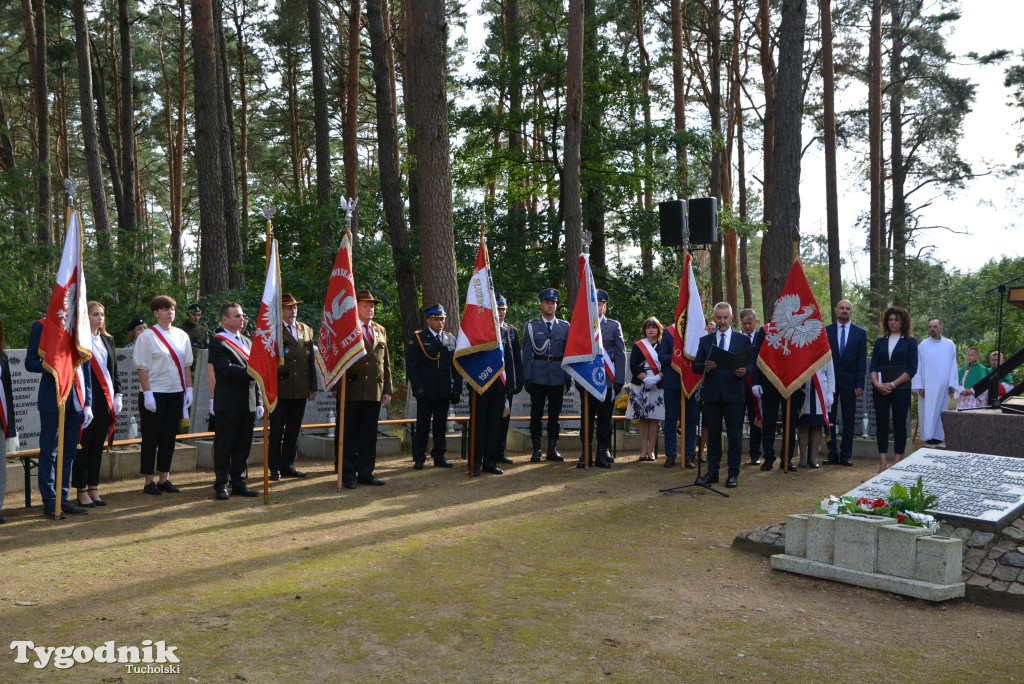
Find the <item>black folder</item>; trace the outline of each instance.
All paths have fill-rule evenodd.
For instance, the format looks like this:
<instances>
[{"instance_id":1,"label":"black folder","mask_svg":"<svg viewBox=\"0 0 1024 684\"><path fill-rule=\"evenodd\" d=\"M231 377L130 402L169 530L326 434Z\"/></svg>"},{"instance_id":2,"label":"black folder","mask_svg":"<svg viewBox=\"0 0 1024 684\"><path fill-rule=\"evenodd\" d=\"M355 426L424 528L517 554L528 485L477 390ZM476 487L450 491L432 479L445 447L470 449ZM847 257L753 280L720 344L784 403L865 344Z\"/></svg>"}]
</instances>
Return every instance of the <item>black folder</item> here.
<instances>
[{"instance_id":1,"label":"black folder","mask_svg":"<svg viewBox=\"0 0 1024 684\"><path fill-rule=\"evenodd\" d=\"M738 353L732 353L725 349L713 345L710 354L709 360L716 363L717 369L730 374L734 374L736 369L745 367L751 364L756 352L756 348L751 346Z\"/></svg>"}]
</instances>

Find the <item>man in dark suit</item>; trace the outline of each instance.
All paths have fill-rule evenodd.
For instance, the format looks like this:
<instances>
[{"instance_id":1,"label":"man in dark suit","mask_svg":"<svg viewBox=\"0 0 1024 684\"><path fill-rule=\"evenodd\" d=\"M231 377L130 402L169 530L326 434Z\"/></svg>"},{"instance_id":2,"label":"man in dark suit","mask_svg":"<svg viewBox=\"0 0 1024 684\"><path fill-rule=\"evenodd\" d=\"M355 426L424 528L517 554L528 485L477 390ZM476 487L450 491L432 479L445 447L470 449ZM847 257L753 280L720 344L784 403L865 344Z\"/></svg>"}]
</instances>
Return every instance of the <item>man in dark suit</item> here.
<instances>
[{"instance_id":1,"label":"man in dark suit","mask_svg":"<svg viewBox=\"0 0 1024 684\"><path fill-rule=\"evenodd\" d=\"M852 454L853 440L856 433L856 399L863 395L867 365L867 338L865 329L851 322L853 306L849 300L841 300L834 309L837 322L825 327L831 349L836 381L836 393L829 418L831 438L828 445L829 455L825 465L837 465L852 466ZM843 429L842 444L837 449L836 413L841 404Z\"/></svg>"},{"instance_id":2,"label":"man in dark suit","mask_svg":"<svg viewBox=\"0 0 1024 684\"><path fill-rule=\"evenodd\" d=\"M502 330L506 332L508 343L512 353L512 365L506 365L506 376L513 397L523 390L524 377L523 373L522 352L518 328L504 320L507 312L507 301L502 295L496 295L496 302L499 321ZM510 423L511 411L507 414L503 413L502 424L499 434L499 450L495 460L499 463L509 464L514 462L506 454L506 443Z\"/></svg>"},{"instance_id":3,"label":"man in dark suit","mask_svg":"<svg viewBox=\"0 0 1024 684\"><path fill-rule=\"evenodd\" d=\"M676 333L676 325L666 326L662 339L657 346L658 357L664 376L665 418L663 426L666 460L664 467L669 468L675 467L678 441L676 428L682 407L682 383L679 373L672 365ZM697 399L695 395L685 402L686 416L682 450L685 468L695 469L694 457L696 450L696 433L698 418Z\"/></svg>"},{"instance_id":4,"label":"man in dark suit","mask_svg":"<svg viewBox=\"0 0 1024 684\"><path fill-rule=\"evenodd\" d=\"M450 468L454 465L445 458L447 448L446 427L449 405L457 403L462 393L462 380L453 363L456 339L453 335L444 331L446 313L443 306L438 303L425 309L427 327L415 333L407 343L405 356L407 375L410 389L416 400L416 422L413 437L413 449L414 469L420 470L424 467L428 441L433 427L433 447L431 455L435 467Z\"/></svg>"},{"instance_id":5,"label":"man in dark suit","mask_svg":"<svg viewBox=\"0 0 1024 684\"><path fill-rule=\"evenodd\" d=\"M747 384L745 392L745 413L749 428L749 447L750 465L761 465L761 453L762 429L759 424L757 403L758 399L752 395L752 375L747 377ZM740 311L741 332L754 344L757 331L759 327L756 312L752 309L747 308Z\"/></svg>"},{"instance_id":6,"label":"man in dark suit","mask_svg":"<svg viewBox=\"0 0 1024 684\"><path fill-rule=\"evenodd\" d=\"M295 469L294 464L297 452L297 443L307 402L316 399L317 387L313 330L307 325L297 320L298 301L290 292L282 295L282 322L283 362L278 368L278 402L269 419L269 434L268 457L271 480L279 480L283 477L304 478L306 474Z\"/></svg>"},{"instance_id":7,"label":"man in dark suit","mask_svg":"<svg viewBox=\"0 0 1024 684\"><path fill-rule=\"evenodd\" d=\"M358 316L366 354L348 368L344 376L346 384L344 442L342 461L342 486L354 490L358 484L381 486L386 482L375 477L377 429L380 409L389 405L393 394L393 387L386 329L372 320L375 314L375 307L381 300L375 299L369 290L358 290L356 294Z\"/></svg>"},{"instance_id":8,"label":"man in dark suit","mask_svg":"<svg viewBox=\"0 0 1024 684\"><path fill-rule=\"evenodd\" d=\"M213 367L216 378L216 390L214 394L214 407L216 418L214 445L215 492L217 500L228 500L230 493L238 496L255 497L257 492L248 488L245 482L245 471L252 443L255 422L262 419L264 408L258 399L259 395L258 385L248 373L248 362L252 341L242 335L245 323L242 307L235 301L221 306L220 315L222 331L210 339L209 348L209 364Z\"/></svg>"},{"instance_id":9,"label":"man in dark suit","mask_svg":"<svg viewBox=\"0 0 1024 684\"><path fill-rule=\"evenodd\" d=\"M733 318L731 305L722 301L715 306L712 319L717 328L701 339L693 366L694 372L704 374L703 391L704 418L703 423L708 433L708 472L697 479L696 484L703 485L718 482L722 450L722 424L723 418L728 438L728 474L725 487L737 487L742 454L742 427L745 398L746 375L752 370L754 363L738 368L731 375L717 369L717 364L710 359L712 346L717 346L735 354L751 347L750 338L730 328Z\"/></svg>"},{"instance_id":10,"label":"man in dark suit","mask_svg":"<svg viewBox=\"0 0 1024 684\"><path fill-rule=\"evenodd\" d=\"M58 443L59 417L56 382L52 374L44 368L39 349L43 328L43 321L36 321L32 327L24 365L27 371L42 374L37 395L37 404L40 415L39 453L37 469L39 487L45 516L51 518L65 518L64 514L75 515L88 514L87 509L71 504L68 499L72 470L81 430L88 426L92 419L92 382L90 365L86 363L80 367L80 373L75 373L72 387L65 405L65 414L60 511L57 510L56 469Z\"/></svg>"},{"instance_id":11,"label":"man in dark suit","mask_svg":"<svg viewBox=\"0 0 1024 684\"><path fill-rule=\"evenodd\" d=\"M482 472L500 475L504 472L497 464L501 441L500 428L503 424L503 414L506 403L510 403L514 388L506 370L505 377L498 375L487 389L476 397L476 412L472 424L472 436L474 447L473 476L478 475ZM499 328L503 350L503 361L506 369L513 366L512 352L507 329ZM476 391L471 387L470 392Z\"/></svg>"},{"instance_id":12,"label":"man in dark suit","mask_svg":"<svg viewBox=\"0 0 1024 684\"><path fill-rule=\"evenodd\" d=\"M586 434L588 442L592 442L592 435L596 432L597 451L589 451L595 455L594 464L600 468L611 468L610 448L614 402L622 389L626 375L626 354L623 334L620 322L606 317L608 294L604 289L596 289L597 307L605 357L605 369L607 381L606 393L603 401L598 401L592 396L587 402L589 414L582 417L584 422L581 437ZM586 468L585 458L582 452L577 467ZM577 384L581 396L586 390Z\"/></svg>"},{"instance_id":13,"label":"man in dark suit","mask_svg":"<svg viewBox=\"0 0 1024 684\"><path fill-rule=\"evenodd\" d=\"M765 376L760 367L755 365L751 379L751 391L754 396L762 400L762 427L761 434L763 459L759 470L767 472L774 468L776 431L780 422L785 428L785 409L788 403L771 381ZM793 457L796 447L797 420L805 397L805 391L801 388L794 392L788 405L790 409L789 432L789 472L797 472L797 465ZM761 326L755 334L754 345L759 353L765 337L765 327ZM785 445L785 435L782 441Z\"/></svg>"},{"instance_id":14,"label":"man in dark suit","mask_svg":"<svg viewBox=\"0 0 1024 684\"><path fill-rule=\"evenodd\" d=\"M533 451L531 462L540 462L542 457L541 444L542 418L546 401L548 414L547 429L548 444L546 460L560 462L564 460L556 448L560 430L559 420L565 391L570 387L570 379L561 366L569 330L569 323L556 317L559 294L558 289L548 288L540 291L538 296L542 313L541 317L528 321L524 332L523 361L525 387L531 398L531 413L530 428Z\"/></svg>"}]
</instances>

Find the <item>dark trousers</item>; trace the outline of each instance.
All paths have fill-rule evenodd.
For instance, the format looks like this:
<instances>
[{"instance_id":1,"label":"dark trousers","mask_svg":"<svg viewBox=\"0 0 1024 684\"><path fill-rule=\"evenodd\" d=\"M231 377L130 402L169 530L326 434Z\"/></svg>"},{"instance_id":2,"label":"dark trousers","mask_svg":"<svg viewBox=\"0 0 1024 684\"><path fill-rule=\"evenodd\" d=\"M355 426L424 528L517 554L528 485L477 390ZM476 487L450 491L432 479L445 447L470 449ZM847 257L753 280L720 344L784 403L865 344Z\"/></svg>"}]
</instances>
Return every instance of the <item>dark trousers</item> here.
<instances>
[{"instance_id":1,"label":"dark trousers","mask_svg":"<svg viewBox=\"0 0 1024 684\"><path fill-rule=\"evenodd\" d=\"M426 459L426 451L432 427L433 441L434 447L431 451L431 456L435 461L444 458L447 450L446 425L450 401L446 399L418 399L415 428L413 436L413 458L416 463L424 463Z\"/></svg>"},{"instance_id":2,"label":"dark trousers","mask_svg":"<svg viewBox=\"0 0 1024 684\"><path fill-rule=\"evenodd\" d=\"M713 477L719 474L722 452L722 422L725 421L725 429L728 439L727 467L729 476L739 476L742 453L742 427L744 406L743 402L728 402L716 401L704 403L703 413L704 419L703 424L708 436L708 474Z\"/></svg>"},{"instance_id":3,"label":"dark trousers","mask_svg":"<svg viewBox=\"0 0 1024 684\"><path fill-rule=\"evenodd\" d=\"M94 394L94 418L90 425L82 431L79 443L80 447L76 455L72 472L72 486L78 489L98 486L103 452L111 425L112 417L104 394Z\"/></svg>"},{"instance_id":4,"label":"dark trousers","mask_svg":"<svg viewBox=\"0 0 1024 684\"><path fill-rule=\"evenodd\" d=\"M58 441L59 417L57 412L40 412L39 455L37 465L37 477L41 498L44 506L56 506L56 472ZM64 436L60 502L68 501L69 486L84 414L71 409L71 399L68 399L65 412Z\"/></svg>"},{"instance_id":5,"label":"dark trousers","mask_svg":"<svg viewBox=\"0 0 1024 684\"><path fill-rule=\"evenodd\" d=\"M142 475L154 475L154 461L156 461L156 472L169 472L175 445L175 440L183 413L184 392L166 393L154 393L157 411L151 412L143 407L143 393L139 392L139 399L142 444L141 448L140 471Z\"/></svg>"},{"instance_id":6,"label":"dark trousers","mask_svg":"<svg viewBox=\"0 0 1024 684\"><path fill-rule=\"evenodd\" d=\"M498 379L482 394L477 396L475 413L473 418L471 427L474 450L472 465L474 474L479 474L482 465L494 467L496 463L500 442L499 435L505 401L504 385Z\"/></svg>"},{"instance_id":7,"label":"dark trousers","mask_svg":"<svg viewBox=\"0 0 1024 684\"><path fill-rule=\"evenodd\" d=\"M678 443L676 429L676 425L680 418L682 390L665 388L664 392L665 400L664 440L666 457L672 459L676 457ZM693 459L696 449L696 431L699 418L698 403L695 397L686 400L686 413L684 443L684 453L686 459Z\"/></svg>"},{"instance_id":8,"label":"dark trousers","mask_svg":"<svg viewBox=\"0 0 1024 684\"><path fill-rule=\"evenodd\" d=\"M253 439L253 431L255 423L255 412L245 412L219 410L216 414L217 418L217 427L214 440L214 453L215 487L227 485L229 481L233 485L244 484L246 467Z\"/></svg>"},{"instance_id":9,"label":"dark trousers","mask_svg":"<svg viewBox=\"0 0 1024 684\"><path fill-rule=\"evenodd\" d=\"M763 384L762 407L763 424L762 431L762 448L765 461L769 465L774 463L776 455L774 446L776 434L776 428L780 423L785 425L785 412L786 402L774 387L767 382ZM794 392L790 400L789 441L789 459L791 463L794 456L796 445L797 422L805 394L804 390L800 389Z\"/></svg>"},{"instance_id":10,"label":"dark trousers","mask_svg":"<svg viewBox=\"0 0 1024 684\"><path fill-rule=\"evenodd\" d=\"M502 420L501 427L499 431L499 439L498 456L504 456L505 454L507 441L507 437L510 425L511 411L510 409L509 415L503 415ZM510 401L509 399L511 409L511 399Z\"/></svg>"},{"instance_id":11,"label":"dark trousers","mask_svg":"<svg viewBox=\"0 0 1024 684\"><path fill-rule=\"evenodd\" d=\"M608 387L603 400L599 400L584 389L578 386L582 400L587 409L583 411L583 427L581 431L581 444L583 434L587 435L588 442L592 442L596 431L597 449L608 448L611 442L611 425L614 408L614 391L613 387Z\"/></svg>"},{"instance_id":12,"label":"dark trousers","mask_svg":"<svg viewBox=\"0 0 1024 684\"><path fill-rule=\"evenodd\" d=\"M541 440L542 420L544 413L544 406L546 400L548 412L547 433L549 441L557 441L560 430L559 418L563 402L564 386L560 385L551 386L534 384L530 393L531 401L531 409L530 432L534 447L538 449Z\"/></svg>"},{"instance_id":13,"label":"dark trousers","mask_svg":"<svg viewBox=\"0 0 1024 684\"><path fill-rule=\"evenodd\" d=\"M745 391L746 396L745 409L746 418L749 424L749 455L752 462L759 460L761 455L762 428L756 424L757 420L756 409L756 399L752 393L749 384Z\"/></svg>"},{"instance_id":14,"label":"dark trousers","mask_svg":"<svg viewBox=\"0 0 1024 684\"><path fill-rule=\"evenodd\" d=\"M856 434L856 407L857 397L853 388L837 390L834 396L834 401L830 413L830 440L828 446L830 461L848 461L852 459L853 440ZM840 405L843 428L841 446L837 445L837 429L836 418Z\"/></svg>"},{"instance_id":15,"label":"dark trousers","mask_svg":"<svg viewBox=\"0 0 1024 684\"><path fill-rule=\"evenodd\" d=\"M889 430L890 414L893 426L892 432L894 453L902 455L905 451L907 436L907 422L911 401L911 390L895 390L886 396L873 389L873 394L876 422L876 437L879 455L888 453L889 441Z\"/></svg>"},{"instance_id":16,"label":"dark trousers","mask_svg":"<svg viewBox=\"0 0 1024 684\"><path fill-rule=\"evenodd\" d=\"M290 399L279 398L277 406L270 416L269 426L268 462L270 471L285 471L292 468L295 461L297 449L297 441L301 431L301 427L306 405L306 398Z\"/></svg>"},{"instance_id":17,"label":"dark trousers","mask_svg":"<svg viewBox=\"0 0 1024 684\"><path fill-rule=\"evenodd\" d=\"M377 432L380 405L380 401L345 401L345 418L342 466L343 482L357 482L371 479L375 468Z\"/></svg>"}]
</instances>

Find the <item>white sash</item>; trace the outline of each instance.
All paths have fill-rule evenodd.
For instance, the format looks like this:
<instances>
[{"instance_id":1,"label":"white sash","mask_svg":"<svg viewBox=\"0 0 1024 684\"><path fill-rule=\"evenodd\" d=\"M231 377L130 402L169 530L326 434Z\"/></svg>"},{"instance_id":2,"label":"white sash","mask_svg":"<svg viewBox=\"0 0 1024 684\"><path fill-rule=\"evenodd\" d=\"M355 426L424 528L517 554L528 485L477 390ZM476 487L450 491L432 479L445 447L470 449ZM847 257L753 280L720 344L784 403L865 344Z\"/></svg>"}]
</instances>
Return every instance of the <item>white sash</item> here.
<instances>
[{"instance_id":1,"label":"white sash","mask_svg":"<svg viewBox=\"0 0 1024 684\"><path fill-rule=\"evenodd\" d=\"M653 345L645 338L638 341L640 348L644 355L650 368L656 372L661 373L661 364L655 349Z\"/></svg>"}]
</instances>

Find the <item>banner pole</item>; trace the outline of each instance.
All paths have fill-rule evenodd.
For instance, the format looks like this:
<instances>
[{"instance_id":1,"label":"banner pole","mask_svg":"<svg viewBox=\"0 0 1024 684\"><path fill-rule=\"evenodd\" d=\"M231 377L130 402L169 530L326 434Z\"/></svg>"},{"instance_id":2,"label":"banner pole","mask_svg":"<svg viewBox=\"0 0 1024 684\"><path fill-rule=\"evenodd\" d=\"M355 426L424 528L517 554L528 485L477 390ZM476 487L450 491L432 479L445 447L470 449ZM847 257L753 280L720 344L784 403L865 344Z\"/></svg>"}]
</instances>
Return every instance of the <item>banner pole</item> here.
<instances>
[{"instance_id":1,"label":"banner pole","mask_svg":"<svg viewBox=\"0 0 1024 684\"><path fill-rule=\"evenodd\" d=\"M581 422L581 436L583 436L583 449L584 461L587 468L591 467L591 455L589 447L590 433L589 391L583 390L583 414ZM586 434L582 435L585 429Z\"/></svg>"},{"instance_id":2,"label":"banner pole","mask_svg":"<svg viewBox=\"0 0 1024 684\"><path fill-rule=\"evenodd\" d=\"M680 390L681 395L680 432L677 442L677 447L679 458L680 468L684 468L686 459L685 453L686 451L686 397L682 387ZM669 427L674 430L675 425Z\"/></svg>"},{"instance_id":3,"label":"banner pole","mask_svg":"<svg viewBox=\"0 0 1024 684\"><path fill-rule=\"evenodd\" d=\"M783 458L781 459L784 473L788 474L789 470L789 463L790 457L789 453L790 431L790 419L791 397L787 397L785 407L784 430L784 438L783 442L784 450Z\"/></svg>"},{"instance_id":4,"label":"banner pole","mask_svg":"<svg viewBox=\"0 0 1024 684\"><path fill-rule=\"evenodd\" d=\"M56 472L55 489L56 495L55 514L54 519L58 520L62 518L63 494L63 458L66 403L60 403L58 409L58 431ZM74 378L72 384L72 391L74 391Z\"/></svg>"},{"instance_id":5,"label":"banner pole","mask_svg":"<svg viewBox=\"0 0 1024 684\"><path fill-rule=\"evenodd\" d=\"M263 477L264 499L264 505L269 504L269 438L268 413L265 409L263 419Z\"/></svg>"},{"instance_id":6,"label":"banner pole","mask_svg":"<svg viewBox=\"0 0 1024 684\"><path fill-rule=\"evenodd\" d=\"M471 401L470 424L470 438L469 459L468 463L469 467L469 477L475 477L475 450L476 442L475 438L477 429L477 393L471 386Z\"/></svg>"},{"instance_id":7,"label":"banner pole","mask_svg":"<svg viewBox=\"0 0 1024 684\"><path fill-rule=\"evenodd\" d=\"M336 455L337 465L337 490L341 492L342 486L343 462L344 428L344 418L346 398L346 373L342 373L338 381L340 388L338 389L339 405L336 420L337 450Z\"/></svg>"}]
</instances>

